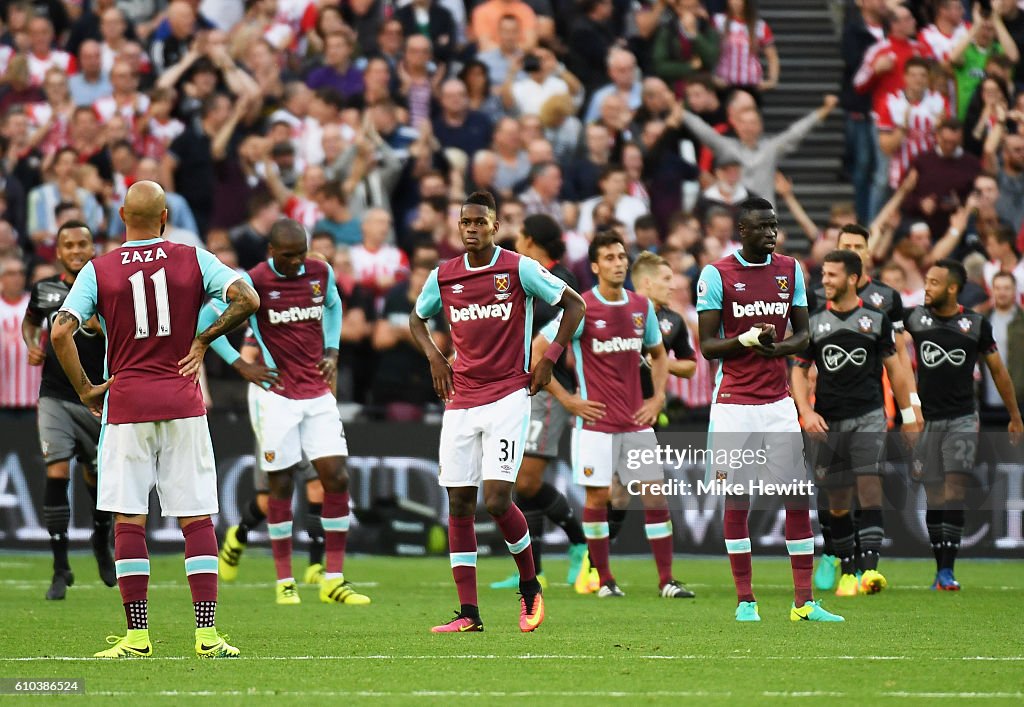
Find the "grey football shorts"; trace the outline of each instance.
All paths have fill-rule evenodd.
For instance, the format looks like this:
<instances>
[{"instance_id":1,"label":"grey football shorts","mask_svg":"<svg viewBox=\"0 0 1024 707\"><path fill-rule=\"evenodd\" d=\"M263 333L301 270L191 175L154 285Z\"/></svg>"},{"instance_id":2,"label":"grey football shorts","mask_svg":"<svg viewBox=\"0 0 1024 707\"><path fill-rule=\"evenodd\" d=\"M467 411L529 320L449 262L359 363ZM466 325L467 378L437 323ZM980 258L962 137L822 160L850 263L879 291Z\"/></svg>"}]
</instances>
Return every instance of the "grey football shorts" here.
<instances>
[{"instance_id":1,"label":"grey football shorts","mask_svg":"<svg viewBox=\"0 0 1024 707\"><path fill-rule=\"evenodd\" d=\"M525 446L524 455L549 459L553 459L558 456L559 444L564 431L568 425L571 415L549 392L542 390L531 398L531 411Z\"/></svg>"},{"instance_id":2,"label":"grey football shorts","mask_svg":"<svg viewBox=\"0 0 1024 707\"><path fill-rule=\"evenodd\" d=\"M979 417L977 412L956 418L925 421L923 431L914 450L911 473L914 480L930 485L942 483L947 473L964 473L980 481L975 462L978 444Z\"/></svg>"},{"instance_id":3,"label":"grey football shorts","mask_svg":"<svg viewBox=\"0 0 1024 707\"><path fill-rule=\"evenodd\" d=\"M38 403L38 425L40 445L45 463L51 464L76 457L80 463L87 464L94 472L97 467L97 449L101 426L100 418L95 417L83 404L43 396Z\"/></svg>"},{"instance_id":4,"label":"grey football shorts","mask_svg":"<svg viewBox=\"0 0 1024 707\"><path fill-rule=\"evenodd\" d=\"M886 438L887 426L884 410L878 409L853 418L827 421L829 429L825 441L808 438L808 457L812 464L816 484L823 488L842 488L854 485L857 475L880 475L880 462Z\"/></svg>"}]
</instances>

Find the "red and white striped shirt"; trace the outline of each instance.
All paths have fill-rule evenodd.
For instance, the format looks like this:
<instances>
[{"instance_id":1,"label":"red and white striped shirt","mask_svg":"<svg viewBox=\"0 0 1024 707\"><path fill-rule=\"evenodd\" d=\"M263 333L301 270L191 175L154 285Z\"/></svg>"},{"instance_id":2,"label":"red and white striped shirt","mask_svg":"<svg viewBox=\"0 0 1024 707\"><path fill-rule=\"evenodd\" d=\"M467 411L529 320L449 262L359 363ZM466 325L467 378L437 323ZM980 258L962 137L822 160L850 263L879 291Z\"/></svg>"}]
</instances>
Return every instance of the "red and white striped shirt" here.
<instances>
[{"instance_id":1,"label":"red and white striped shirt","mask_svg":"<svg viewBox=\"0 0 1024 707\"><path fill-rule=\"evenodd\" d=\"M286 216L302 224L308 232L312 231L314 225L323 217L323 213L316 201L297 196L292 196L285 204L283 209Z\"/></svg>"},{"instance_id":2,"label":"red and white striped shirt","mask_svg":"<svg viewBox=\"0 0 1024 707\"><path fill-rule=\"evenodd\" d=\"M757 41L756 51L752 51L748 26L743 21L727 17L721 13L715 15L713 19L716 29L722 37L720 45L720 55L715 74L729 85L738 86L755 86L763 80L763 71L760 56L764 48L773 45L774 41L773 35L767 23L762 20L757 20L754 33Z\"/></svg>"},{"instance_id":3,"label":"red and white striped shirt","mask_svg":"<svg viewBox=\"0 0 1024 707\"><path fill-rule=\"evenodd\" d=\"M113 95L103 97L94 102L93 109L100 123L104 124L118 114L127 122L130 128L134 128L136 118L146 112L149 107L150 99L146 94L137 91L132 102L120 104Z\"/></svg>"},{"instance_id":4,"label":"red and white striped shirt","mask_svg":"<svg viewBox=\"0 0 1024 707\"><path fill-rule=\"evenodd\" d=\"M683 317L687 324L686 331L691 347L695 353L696 370L693 376L687 379L669 376L667 384L667 397L681 400L689 408L703 408L711 405L715 378L717 371L717 361L709 361L703 357L693 332L697 318L696 310L691 304L683 312Z\"/></svg>"},{"instance_id":5,"label":"red and white striped shirt","mask_svg":"<svg viewBox=\"0 0 1024 707\"><path fill-rule=\"evenodd\" d=\"M970 23L962 22L949 36L944 33L934 24L930 24L919 32L918 41L926 44L937 61L942 62L948 61L954 47L970 31Z\"/></svg>"},{"instance_id":6,"label":"red and white striped shirt","mask_svg":"<svg viewBox=\"0 0 1024 707\"><path fill-rule=\"evenodd\" d=\"M904 138L898 150L892 157L889 164L889 185L894 188L898 187L914 158L919 155L934 149L936 143L935 136L935 128L942 119L950 115L950 107L948 99L934 91L926 90L921 100L915 104L911 103L904 92L892 93L885 97L874 117L879 132L890 132L898 128L905 129Z\"/></svg>"},{"instance_id":7,"label":"red and white striped shirt","mask_svg":"<svg viewBox=\"0 0 1024 707\"><path fill-rule=\"evenodd\" d=\"M25 408L37 406L42 367L28 365L28 350L21 336L21 326L31 296L26 291L21 298L13 302L0 297L0 408Z\"/></svg>"},{"instance_id":8,"label":"red and white striped shirt","mask_svg":"<svg viewBox=\"0 0 1024 707\"><path fill-rule=\"evenodd\" d=\"M876 113L880 111L880 105L888 94L902 90L905 61L914 56L931 57L931 50L928 45L915 39L901 39L890 37L871 45L865 54L860 67L854 77L853 84L856 91L861 94L871 94L873 109ZM875 61L883 54L891 54L895 61L894 67L884 73L876 74L874 68Z\"/></svg>"},{"instance_id":9,"label":"red and white striped shirt","mask_svg":"<svg viewBox=\"0 0 1024 707\"><path fill-rule=\"evenodd\" d=\"M74 56L59 50L54 50L44 57L37 56L33 53L28 53L28 64L30 81L33 86L42 86L46 72L52 67L57 67L69 76L77 72L77 64Z\"/></svg>"},{"instance_id":10,"label":"red and white striped shirt","mask_svg":"<svg viewBox=\"0 0 1024 707\"><path fill-rule=\"evenodd\" d=\"M386 288L379 285L377 280L383 280L392 283L405 278L409 271L409 262L405 252L392 245L384 245L374 252L361 244L352 248L350 254L352 265L353 273L357 282L379 296L385 294Z\"/></svg>"},{"instance_id":11,"label":"red and white striped shirt","mask_svg":"<svg viewBox=\"0 0 1024 707\"><path fill-rule=\"evenodd\" d=\"M46 134L39 144L40 151L44 154L50 154L69 144L69 131L70 123L69 114L59 114L55 123ZM25 111L34 128L40 128L49 122L54 111L50 104L42 102L28 105Z\"/></svg>"}]
</instances>

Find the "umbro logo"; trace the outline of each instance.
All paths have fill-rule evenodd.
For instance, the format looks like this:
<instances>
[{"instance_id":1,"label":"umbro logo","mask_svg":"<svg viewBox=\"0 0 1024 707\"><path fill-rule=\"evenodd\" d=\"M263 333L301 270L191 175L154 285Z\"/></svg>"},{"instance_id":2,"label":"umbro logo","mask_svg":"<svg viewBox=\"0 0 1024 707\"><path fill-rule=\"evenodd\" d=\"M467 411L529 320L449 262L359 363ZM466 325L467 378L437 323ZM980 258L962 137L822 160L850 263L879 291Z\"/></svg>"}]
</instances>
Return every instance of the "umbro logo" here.
<instances>
[{"instance_id":1,"label":"umbro logo","mask_svg":"<svg viewBox=\"0 0 1024 707\"><path fill-rule=\"evenodd\" d=\"M606 328L607 324L605 320L596 320L595 322L595 326L597 329L601 329Z\"/></svg>"},{"instance_id":2,"label":"umbro logo","mask_svg":"<svg viewBox=\"0 0 1024 707\"><path fill-rule=\"evenodd\" d=\"M745 283L741 282L735 282L734 285L736 291L741 292L745 291L746 287Z\"/></svg>"},{"instance_id":3,"label":"umbro logo","mask_svg":"<svg viewBox=\"0 0 1024 707\"><path fill-rule=\"evenodd\" d=\"M269 294L270 299L275 300L279 299L281 295L282 294L278 291L271 291L267 294Z\"/></svg>"},{"instance_id":4,"label":"umbro logo","mask_svg":"<svg viewBox=\"0 0 1024 707\"><path fill-rule=\"evenodd\" d=\"M460 294L463 292L464 286L461 284L456 284L451 287L452 294Z\"/></svg>"}]
</instances>

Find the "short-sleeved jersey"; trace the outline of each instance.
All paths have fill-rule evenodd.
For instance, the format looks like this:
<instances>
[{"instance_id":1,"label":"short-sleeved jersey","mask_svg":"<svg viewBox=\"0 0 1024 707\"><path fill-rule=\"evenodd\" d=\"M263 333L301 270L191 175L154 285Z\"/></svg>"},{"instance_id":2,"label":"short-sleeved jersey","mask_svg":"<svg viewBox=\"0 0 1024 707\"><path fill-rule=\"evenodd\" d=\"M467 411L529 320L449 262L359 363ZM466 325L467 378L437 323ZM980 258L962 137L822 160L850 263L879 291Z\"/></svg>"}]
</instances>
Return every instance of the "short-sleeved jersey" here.
<instances>
[{"instance_id":1,"label":"short-sleeved jersey","mask_svg":"<svg viewBox=\"0 0 1024 707\"><path fill-rule=\"evenodd\" d=\"M643 349L662 344L662 335L653 306L647 298L625 289L619 301L607 301L595 287L582 295L587 308L586 315L574 334L573 347L580 398L604 403L606 407L603 418L593 423L577 418L577 426L594 431L615 433L639 431L647 428L634 422L633 417L644 401L637 369L643 356ZM559 323L556 319L541 333L550 341L554 339Z\"/></svg>"},{"instance_id":2,"label":"short-sleeved jersey","mask_svg":"<svg viewBox=\"0 0 1024 707\"><path fill-rule=\"evenodd\" d=\"M959 307L957 313L947 318L940 317L927 307L918 305L906 317L906 327L913 340L917 359L918 388L925 420L957 418L976 411L976 397L974 393L974 371L979 357L996 352L997 348L990 322L980 314Z\"/></svg>"},{"instance_id":3,"label":"short-sleeved jersey","mask_svg":"<svg viewBox=\"0 0 1024 707\"><path fill-rule=\"evenodd\" d=\"M71 289L63 274L39 280L32 288L26 316L31 321L39 325L46 321L47 326L52 326L53 321ZM80 398L66 376L52 346L48 344L45 348L46 357L43 365L39 396L59 399L80 404ZM90 380L98 381L103 379L106 341L102 335L80 327L74 338L83 368Z\"/></svg>"},{"instance_id":4,"label":"short-sleeved jersey","mask_svg":"<svg viewBox=\"0 0 1024 707\"><path fill-rule=\"evenodd\" d=\"M774 324L779 340L784 339L793 307L807 307L807 298L802 269L792 257L776 254L769 255L765 263L748 263L738 251L704 267L697 284L697 312L717 310L721 312L720 334L725 338L737 337L758 324ZM775 402L788 396L788 370L785 358L766 358L749 349L737 355L723 360L717 374L712 403L735 404L765 404Z\"/></svg>"},{"instance_id":5,"label":"short-sleeved jersey","mask_svg":"<svg viewBox=\"0 0 1024 707\"><path fill-rule=\"evenodd\" d=\"M566 285L533 259L496 247L490 264L476 268L470 267L467 255L447 261L430 274L416 302L415 313L424 320L442 311L449 324L456 357L452 361L454 393L448 409L464 409L488 404L528 385L534 296L553 305L560 301Z\"/></svg>"},{"instance_id":6,"label":"short-sleeved jersey","mask_svg":"<svg viewBox=\"0 0 1024 707\"><path fill-rule=\"evenodd\" d=\"M667 352L671 352L677 360L695 360L695 353L690 343L688 330L682 316L668 307L662 307L656 310L656 314L663 344ZM642 394L645 399L654 395L654 388L651 370L646 358L641 358L640 373Z\"/></svg>"},{"instance_id":7,"label":"short-sleeved jersey","mask_svg":"<svg viewBox=\"0 0 1024 707\"><path fill-rule=\"evenodd\" d=\"M341 305L333 273L329 265L317 259L307 259L298 277L286 279L274 269L271 261L263 262L249 271L246 276L260 297L260 307L250 319L250 324L267 366L279 370L278 387L273 392L290 399L311 399L330 393L330 387L321 376L318 366L324 355L329 311L340 324ZM337 348L339 344L336 339L330 347ZM340 327L333 327L337 330L340 338Z\"/></svg>"},{"instance_id":8,"label":"short-sleeved jersey","mask_svg":"<svg viewBox=\"0 0 1024 707\"><path fill-rule=\"evenodd\" d=\"M195 417L206 413L200 388L196 382L179 374L179 361L187 355L196 334L198 314L207 295L225 300L227 288L240 276L206 251L155 238L128 242L112 252L94 259L80 272L60 311L70 311L81 323L97 313L107 337L106 370L117 379L108 391L104 408L104 422L112 424L134 423Z\"/></svg>"},{"instance_id":9,"label":"short-sleeved jersey","mask_svg":"<svg viewBox=\"0 0 1024 707\"><path fill-rule=\"evenodd\" d=\"M898 333L903 332L905 311L901 294L890 286L870 278L865 286L858 288L857 293L863 304L883 312L887 315L893 330ZM808 293L809 312L814 313L825 308L827 301L823 287L819 287Z\"/></svg>"},{"instance_id":10,"label":"short-sleeved jersey","mask_svg":"<svg viewBox=\"0 0 1024 707\"><path fill-rule=\"evenodd\" d=\"M829 306L811 315L809 322L810 343L807 349L796 356L797 364L806 367L816 363L818 375L815 391L815 411L827 420L842 420L852 418L883 407L882 373L883 361L896 353L893 328L886 314L859 302L857 307L847 312L836 312Z\"/></svg>"}]
</instances>

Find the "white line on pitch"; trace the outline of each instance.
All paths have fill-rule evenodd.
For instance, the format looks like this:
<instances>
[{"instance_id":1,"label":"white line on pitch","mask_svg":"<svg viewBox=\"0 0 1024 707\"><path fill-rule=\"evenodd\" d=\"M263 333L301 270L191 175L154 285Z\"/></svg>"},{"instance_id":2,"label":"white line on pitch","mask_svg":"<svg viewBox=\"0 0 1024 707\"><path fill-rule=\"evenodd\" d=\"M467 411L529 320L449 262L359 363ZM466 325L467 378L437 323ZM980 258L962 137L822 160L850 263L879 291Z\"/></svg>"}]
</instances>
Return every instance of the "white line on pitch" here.
<instances>
[{"instance_id":1,"label":"white line on pitch","mask_svg":"<svg viewBox=\"0 0 1024 707\"><path fill-rule=\"evenodd\" d=\"M966 662L1024 662L1024 656L966 656L956 657L895 655L891 656L852 656L848 655L830 656L767 656L740 654L732 655L630 655L622 653L611 655L566 655L544 654L506 655L491 654L413 655L354 655L256 656L242 655L236 660L273 661L358 660L371 661L381 660L386 661L405 660L409 661L462 660L552 660L575 661L627 657L640 660L717 660L796 661L819 660L858 661L899 661ZM99 661L108 659L74 656L28 656L24 657L0 657L0 662L90 661ZM191 660L192 656L155 656L147 660Z\"/></svg>"}]
</instances>

